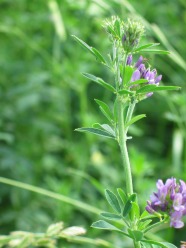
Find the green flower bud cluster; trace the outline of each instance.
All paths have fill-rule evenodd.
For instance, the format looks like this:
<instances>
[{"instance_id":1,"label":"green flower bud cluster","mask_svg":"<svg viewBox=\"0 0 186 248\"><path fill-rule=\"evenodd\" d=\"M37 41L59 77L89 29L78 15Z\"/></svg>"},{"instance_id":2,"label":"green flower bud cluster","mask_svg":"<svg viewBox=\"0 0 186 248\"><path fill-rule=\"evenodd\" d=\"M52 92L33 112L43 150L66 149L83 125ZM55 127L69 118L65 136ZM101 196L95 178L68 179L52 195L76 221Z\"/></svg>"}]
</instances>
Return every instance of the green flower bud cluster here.
<instances>
[{"instance_id":1,"label":"green flower bud cluster","mask_svg":"<svg viewBox=\"0 0 186 248\"><path fill-rule=\"evenodd\" d=\"M123 29L122 39L121 37L123 47L126 52L132 52L133 49L137 47L144 32L144 26L140 23L136 21L131 21L133 20L128 19L127 24L126 22L123 27L124 31Z\"/></svg>"}]
</instances>

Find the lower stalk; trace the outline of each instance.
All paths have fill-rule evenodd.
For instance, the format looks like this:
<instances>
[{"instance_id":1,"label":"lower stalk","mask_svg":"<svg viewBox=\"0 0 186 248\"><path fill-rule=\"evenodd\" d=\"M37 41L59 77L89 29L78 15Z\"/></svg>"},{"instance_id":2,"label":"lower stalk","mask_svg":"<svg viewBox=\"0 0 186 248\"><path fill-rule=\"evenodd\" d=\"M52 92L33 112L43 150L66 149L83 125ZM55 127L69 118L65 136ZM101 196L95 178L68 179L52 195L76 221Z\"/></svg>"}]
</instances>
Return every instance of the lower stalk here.
<instances>
[{"instance_id":1,"label":"lower stalk","mask_svg":"<svg viewBox=\"0 0 186 248\"><path fill-rule=\"evenodd\" d=\"M122 161L124 168L126 184L126 187L127 193L132 194L133 194L133 189L132 176L130 163L129 158L126 141L127 141L127 134L124 125L124 107L121 99L118 99L118 126L119 144L121 152L122 160Z\"/></svg>"}]
</instances>

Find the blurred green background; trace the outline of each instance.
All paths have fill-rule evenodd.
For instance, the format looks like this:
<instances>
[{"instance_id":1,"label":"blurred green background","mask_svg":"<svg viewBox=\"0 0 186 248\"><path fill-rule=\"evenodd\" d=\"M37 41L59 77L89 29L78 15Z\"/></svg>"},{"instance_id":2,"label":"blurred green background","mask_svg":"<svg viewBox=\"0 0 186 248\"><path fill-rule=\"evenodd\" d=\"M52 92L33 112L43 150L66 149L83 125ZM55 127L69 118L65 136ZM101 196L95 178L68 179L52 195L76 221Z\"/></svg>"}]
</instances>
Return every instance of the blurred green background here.
<instances>
[{"instance_id":1,"label":"blurred green background","mask_svg":"<svg viewBox=\"0 0 186 248\"><path fill-rule=\"evenodd\" d=\"M93 136L74 132L75 127L90 126L95 122L106 122L99 111L94 99L102 99L110 104L112 100L112 95L82 77L81 72L86 72L100 76L111 83L111 76L108 70L96 62L93 57L74 41L71 35L75 35L98 49L106 56L110 48L110 43L102 26L104 19L116 15L125 20L129 17L139 18L146 27L146 35L144 41L161 42L161 48L171 50L171 55L145 55L149 61L163 76L163 84L181 86L182 90L178 92L155 94L150 98L137 105L136 113L147 114L147 118L140 121L138 125L133 125L130 132L133 138L129 143L129 150L134 178L135 190L139 195L139 200L143 209L147 200L155 187L156 180L160 178L165 179L172 176L186 181L186 47L186 2L182 0L144 0L140 1L110 0L37 0L30 1L22 0L0 0L0 7L0 158L0 176L40 187L102 209L108 209L104 196L104 188L112 190L125 185L118 146L112 141ZM6 234L13 230L35 231L40 232L45 230L53 222L64 221L67 226L77 225L87 228L86 236L92 238L100 238L110 241L117 247L130 247L129 242L118 235L98 231L90 228L91 223L99 218L96 214L72 204L65 203L36 193L1 183L0 198L0 234ZM181 240L186 240L186 228L176 231L167 227L151 235L159 239L168 241L178 245ZM82 245L67 243L65 247L96 247L93 245Z\"/></svg>"}]
</instances>

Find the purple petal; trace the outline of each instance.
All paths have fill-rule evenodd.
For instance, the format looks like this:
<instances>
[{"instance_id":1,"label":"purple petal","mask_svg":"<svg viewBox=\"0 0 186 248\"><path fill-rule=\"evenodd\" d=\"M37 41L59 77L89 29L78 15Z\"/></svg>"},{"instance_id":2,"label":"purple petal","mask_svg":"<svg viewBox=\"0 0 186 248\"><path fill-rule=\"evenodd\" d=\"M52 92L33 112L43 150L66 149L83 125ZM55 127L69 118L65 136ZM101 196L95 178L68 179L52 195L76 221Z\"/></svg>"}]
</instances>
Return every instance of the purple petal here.
<instances>
[{"instance_id":1,"label":"purple petal","mask_svg":"<svg viewBox=\"0 0 186 248\"><path fill-rule=\"evenodd\" d=\"M144 74L144 78L148 80L150 76L150 72L148 68Z\"/></svg>"},{"instance_id":2,"label":"purple petal","mask_svg":"<svg viewBox=\"0 0 186 248\"><path fill-rule=\"evenodd\" d=\"M159 84L159 83L161 80L162 79L162 75L158 75L160 76L156 77L155 82L155 84Z\"/></svg>"},{"instance_id":3,"label":"purple petal","mask_svg":"<svg viewBox=\"0 0 186 248\"><path fill-rule=\"evenodd\" d=\"M153 92L150 92L146 94L147 97L151 97L153 94Z\"/></svg>"},{"instance_id":4,"label":"purple petal","mask_svg":"<svg viewBox=\"0 0 186 248\"><path fill-rule=\"evenodd\" d=\"M154 72L150 72L149 74L149 78L148 81L149 79L148 83L150 84L154 84L155 82L155 73Z\"/></svg>"},{"instance_id":5,"label":"purple petal","mask_svg":"<svg viewBox=\"0 0 186 248\"><path fill-rule=\"evenodd\" d=\"M160 189L164 186L164 184L162 180L160 179L159 179L156 184L157 188Z\"/></svg>"},{"instance_id":6,"label":"purple petal","mask_svg":"<svg viewBox=\"0 0 186 248\"><path fill-rule=\"evenodd\" d=\"M140 72L141 71L137 70L133 72L135 73L132 74L131 82L133 82L140 79Z\"/></svg>"},{"instance_id":7,"label":"purple petal","mask_svg":"<svg viewBox=\"0 0 186 248\"><path fill-rule=\"evenodd\" d=\"M184 181L182 180L180 180L180 187L179 192L182 193L186 193L186 185Z\"/></svg>"},{"instance_id":8,"label":"purple petal","mask_svg":"<svg viewBox=\"0 0 186 248\"><path fill-rule=\"evenodd\" d=\"M146 69L144 64L140 64L140 67L139 65L138 69L142 74Z\"/></svg>"},{"instance_id":9,"label":"purple petal","mask_svg":"<svg viewBox=\"0 0 186 248\"><path fill-rule=\"evenodd\" d=\"M143 57L141 55L135 65L136 69L137 68L141 65L143 61Z\"/></svg>"},{"instance_id":10,"label":"purple petal","mask_svg":"<svg viewBox=\"0 0 186 248\"><path fill-rule=\"evenodd\" d=\"M170 224L170 226L178 229L183 227L184 225L184 223L180 220L174 220L176 221L171 221Z\"/></svg>"},{"instance_id":11,"label":"purple petal","mask_svg":"<svg viewBox=\"0 0 186 248\"><path fill-rule=\"evenodd\" d=\"M132 55L129 55L127 58L127 65L131 65L132 63Z\"/></svg>"},{"instance_id":12,"label":"purple petal","mask_svg":"<svg viewBox=\"0 0 186 248\"><path fill-rule=\"evenodd\" d=\"M184 210L184 206L182 206L182 194L180 193L176 193L174 197L173 206L174 210L179 211L183 211Z\"/></svg>"},{"instance_id":13,"label":"purple petal","mask_svg":"<svg viewBox=\"0 0 186 248\"><path fill-rule=\"evenodd\" d=\"M181 220L182 216L182 212L180 211L176 211L171 214L171 219L170 226L172 226L176 228L181 228L185 225L184 224Z\"/></svg>"}]
</instances>

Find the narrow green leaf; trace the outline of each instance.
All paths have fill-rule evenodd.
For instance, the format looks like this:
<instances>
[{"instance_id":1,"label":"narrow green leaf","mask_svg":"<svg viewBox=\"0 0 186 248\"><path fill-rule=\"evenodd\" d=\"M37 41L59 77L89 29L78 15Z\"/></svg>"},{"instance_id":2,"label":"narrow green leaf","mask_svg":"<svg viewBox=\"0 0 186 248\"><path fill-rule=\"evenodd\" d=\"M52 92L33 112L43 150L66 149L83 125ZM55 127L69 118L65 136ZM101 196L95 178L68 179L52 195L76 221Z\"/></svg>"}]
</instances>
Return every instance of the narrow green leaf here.
<instances>
[{"instance_id":1,"label":"narrow green leaf","mask_svg":"<svg viewBox=\"0 0 186 248\"><path fill-rule=\"evenodd\" d=\"M154 91L158 91L171 90L179 90L182 88L178 86L159 86L156 88L154 88L153 93Z\"/></svg>"},{"instance_id":2,"label":"narrow green leaf","mask_svg":"<svg viewBox=\"0 0 186 248\"><path fill-rule=\"evenodd\" d=\"M98 61L103 63L106 64L106 62L102 55L101 54L97 49L90 46L82 40L74 35L71 36L83 47L88 50L91 54L95 56Z\"/></svg>"},{"instance_id":3,"label":"narrow green leaf","mask_svg":"<svg viewBox=\"0 0 186 248\"><path fill-rule=\"evenodd\" d=\"M123 89L117 92L121 95L127 94L134 95L136 93L134 91L130 91L125 89Z\"/></svg>"},{"instance_id":4,"label":"narrow green leaf","mask_svg":"<svg viewBox=\"0 0 186 248\"><path fill-rule=\"evenodd\" d=\"M107 26L108 30L113 36L117 36L117 35L113 29L109 26Z\"/></svg>"},{"instance_id":5,"label":"narrow green leaf","mask_svg":"<svg viewBox=\"0 0 186 248\"><path fill-rule=\"evenodd\" d=\"M83 47L88 50L91 54L95 55L93 51L92 52L92 47L90 46L82 40L74 35L71 36Z\"/></svg>"},{"instance_id":6,"label":"narrow green leaf","mask_svg":"<svg viewBox=\"0 0 186 248\"><path fill-rule=\"evenodd\" d=\"M156 218L157 216L150 214L145 210L141 215L140 218L140 220L151 219L152 218Z\"/></svg>"},{"instance_id":7,"label":"narrow green leaf","mask_svg":"<svg viewBox=\"0 0 186 248\"><path fill-rule=\"evenodd\" d=\"M91 227L99 229L103 229L108 230L117 231L128 237L130 237L130 235L126 233L114 226L107 222L103 220L98 220L100 221L94 222L91 226Z\"/></svg>"},{"instance_id":8,"label":"narrow green leaf","mask_svg":"<svg viewBox=\"0 0 186 248\"><path fill-rule=\"evenodd\" d=\"M95 123L94 125L93 123L93 128L100 129L100 128L103 129L114 137L115 137L115 132L112 128L112 127L107 124L105 124Z\"/></svg>"},{"instance_id":9,"label":"narrow green leaf","mask_svg":"<svg viewBox=\"0 0 186 248\"><path fill-rule=\"evenodd\" d=\"M115 132L110 125L106 124L102 124L101 127L106 131L115 137L115 135L116 137Z\"/></svg>"},{"instance_id":10,"label":"narrow green leaf","mask_svg":"<svg viewBox=\"0 0 186 248\"><path fill-rule=\"evenodd\" d=\"M142 94L152 92L155 88L159 87L158 86L154 84L149 84L151 85L146 85L137 90L136 93L139 94L139 93Z\"/></svg>"},{"instance_id":11,"label":"narrow green leaf","mask_svg":"<svg viewBox=\"0 0 186 248\"><path fill-rule=\"evenodd\" d=\"M135 49L134 52L138 52L144 49L149 48L155 46L157 46L161 43L148 43L150 44L143 45Z\"/></svg>"},{"instance_id":12,"label":"narrow green leaf","mask_svg":"<svg viewBox=\"0 0 186 248\"><path fill-rule=\"evenodd\" d=\"M114 138L114 136L113 136L107 132L103 130L95 128L85 127L81 128L78 128L74 130L76 131L83 132L87 132L92 133L97 135L102 136L109 138Z\"/></svg>"},{"instance_id":13,"label":"narrow green leaf","mask_svg":"<svg viewBox=\"0 0 186 248\"><path fill-rule=\"evenodd\" d=\"M82 73L83 77L84 76L92 81L97 82L98 79L99 78L91 74L87 73Z\"/></svg>"},{"instance_id":14,"label":"narrow green leaf","mask_svg":"<svg viewBox=\"0 0 186 248\"><path fill-rule=\"evenodd\" d=\"M91 227L99 229L103 229L112 230L121 231L121 230L107 222L103 220L101 220L94 222L91 226Z\"/></svg>"},{"instance_id":15,"label":"narrow green leaf","mask_svg":"<svg viewBox=\"0 0 186 248\"><path fill-rule=\"evenodd\" d=\"M137 80L133 82L130 83L130 85L136 85L144 83L147 83L149 81L145 79L140 79L138 80Z\"/></svg>"},{"instance_id":16,"label":"narrow green leaf","mask_svg":"<svg viewBox=\"0 0 186 248\"><path fill-rule=\"evenodd\" d=\"M125 127L127 127L131 125L141 119L147 116L144 114L140 114L142 115L138 115L132 118L129 122L125 124Z\"/></svg>"},{"instance_id":17,"label":"narrow green leaf","mask_svg":"<svg viewBox=\"0 0 186 248\"><path fill-rule=\"evenodd\" d=\"M120 214L121 213L121 209L119 203L119 202L116 195L112 192L109 190L105 190L105 195L108 202L113 209Z\"/></svg>"},{"instance_id":18,"label":"narrow green leaf","mask_svg":"<svg viewBox=\"0 0 186 248\"><path fill-rule=\"evenodd\" d=\"M168 248L177 248L174 244L166 242L162 242L160 243L164 245Z\"/></svg>"},{"instance_id":19,"label":"narrow green leaf","mask_svg":"<svg viewBox=\"0 0 186 248\"><path fill-rule=\"evenodd\" d=\"M131 79L134 69L130 66L126 66L125 68L124 75L124 85L126 85Z\"/></svg>"},{"instance_id":20,"label":"narrow green leaf","mask_svg":"<svg viewBox=\"0 0 186 248\"><path fill-rule=\"evenodd\" d=\"M143 221L139 221L141 222L138 224L138 229L141 230L145 229L152 221L151 218L150 220Z\"/></svg>"},{"instance_id":21,"label":"narrow green leaf","mask_svg":"<svg viewBox=\"0 0 186 248\"><path fill-rule=\"evenodd\" d=\"M104 58L101 54L96 48L92 48L92 52L93 52L98 61L103 63L106 64L106 62Z\"/></svg>"},{"instance_id":22,"label":"narrow green leaf","mask_svg":"<svg viewBox=\"0 0 186 248\"><path fill-rule=\"evenodd\" d=\"M136 194L132 194L127 201L124 208L123 213L123 217L126 217L129 213L132 207L132 202L134 202L136 198Z\"/></svg>"},{"instance_id":23,"label":"narrow green leaf","mask_svg":"<svg viewBox=\"0 0 186 248\"><path fill-rule=\"evenodd\" d=\"M144 219L145 217L145 219L150 217L151 216L146 210L144 211L143 212L140 217L140 219Z\"/></svg>"},{"instance_id":24,"label":"narrow green leaf","mask_svg":"<svg viewBox=\"0 0 186 248\"><path fill-rule=\"evenodd\" d=\"M105 116L106 113L106 118L111 122L112 122L113 116L111 111L108 105L102 101L101 101L97 99L95 99L96 103L100 106L100 109Z\"/></svg>"},{"instance_id":25,"label":"narrow green leaf","mask_svg":"<svg viewBox=\"0 0 186 248\"><path fill-rule=\"evenodd\" d=\"M150 85L146 85L141 88L135 92L138 94L141 93L139 94L143 93L142 94L150 92L160 91L169 90L178 90L181 88L177 86L158 86L154 84Z\"/></svg>"},{"instance_id":26,"label":"narrow green leaf","mask_svg":"<svg viewBox=\"0 0 186 248\"><path fill-rule=\"evenodd\" d=\"M125 204L126 204L128 198L127 197L127 196L124 191L120 188L118 188L117 191L120 198L124 205Z\"/></svg>"},{"instance_id":27,"label":"narrow green leaf","mask_svg":"<svg viewBox=\"0 0 186 248\"><path fill-rule=\"evenodd\" d=\"M111 119L109 114L108 116L108 114L100 105L99 109L100 107L100 110L107 119L112 123L112 119Z\"/></svg>"},{"instance_id":28,"label":"narrow green leaf","mask_svg":"<svg viewBox=\"0 0 186 248\"><path fill-rule=\"evenodd\" d=\"M114 94L116 92L115 88L109 84L105 82L105 81L100 78L98 78L98 83L107 89L113 92Z\"/></svg>"},{"instance_id":29,"label":"narrow green leaf","mask_svg":"<svg viewBox=\"0 0 186 248\"><path fill-rule=\"evenodd\" d=\"M161 50L151 49L145 49L143 50L144 54L145 52L149 53L162 54L168 54L166 55L170 54L170 52L165 50Z\"/></svg>"},{"instance_id":30,"label":"narrow green leaf","mask_svg":"<svg viewBox=\"0 0 186 248\"><path fill-rule=\"evenodd\" d=\"M152 240L140 240L145 243L149 243L152 244L157 245L164 248L178 248L176 246L170 243L166 242L159 242Z\"/></svg>"},{"instance_id":31,"label":"narrow green leaf","mask_svg":"<svg viewBox=\"0 0 186 248\"><path fill-rule=\"evenodd\" d=\"M136 241L141 241L143 237L143 232L136 230L134 230L128 229L128 232L131 238Z\"/></svg>"},{"instance_id":32,"label":"narrow green leaf","mask_svg":"<svg viewBox=\"0 0 186 248\"><path fill-rule=\"evenodd\" d=\"M140 216L140 210L138 204L136 202L132 202L132 208L133 212L135 215L138 220Z\"/></svg>"},{"instance_id":33,"label":"narrow green leaf","mask_svg":"<svg viewBox=\"0 0 186 248\"><path fill-rule=\"evenodd\" d=\"M88 73L82 73L83 75L84 76L92 81L93 81L101 85L105 88L113 92L115 92L115 88L109 84L105 82L105 81L100 78Z\"/></svg>"},{"instance_id":34,"label":"narrow green leaf","mask_svg":"<svg viewBox=\"0 0 186 248\"><path fill-rule=\"evenodd\" d=\"M122 217L116 214L110 213L101 213L100 215L105 218L109 220L120 220L121 218Z\"/></svg>"},{"instance_id":35,"label":"narrow green leaf","mask_svg":"<svg viewBox=\"0 0 186 248\"><path fill-rule=\"evenodd\" d=\"M119 20L116 20L114 24L115 29L117 32L118 37L120 37L120 24Z\"/></svg>"},{"instance_id":36,"label":"narrow green leaf","mask_svg":"<svg viewBox=\"0 0 186 248\"><path fill-rule=\"evenodd\" d=\"M128 202L126 203L123 211L123 217L126 217L130 211L132 207L132 205L130 201L126 201Z\"/></svg>"}]
</instances>

